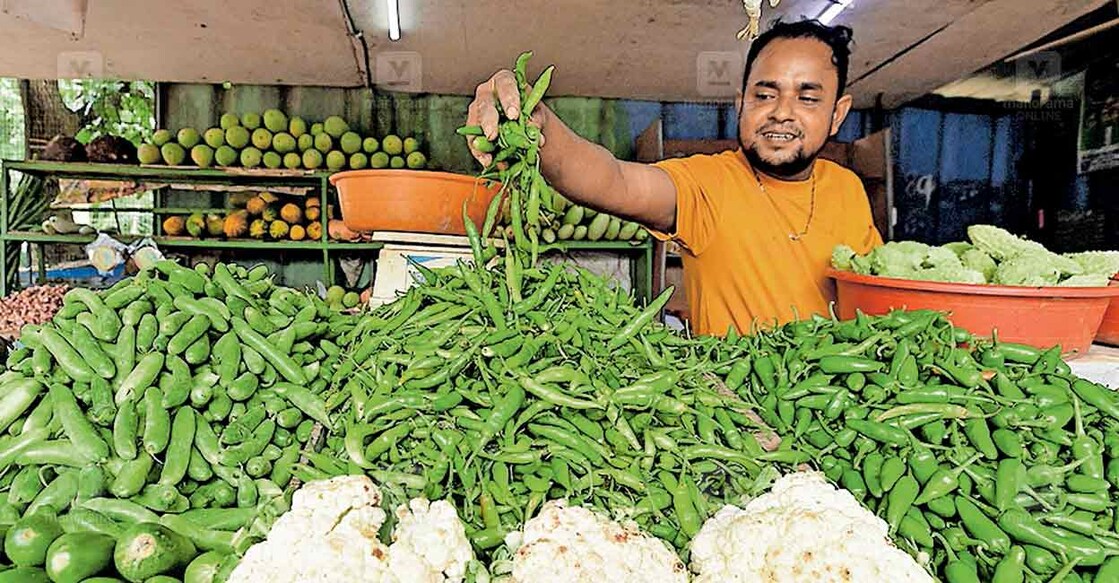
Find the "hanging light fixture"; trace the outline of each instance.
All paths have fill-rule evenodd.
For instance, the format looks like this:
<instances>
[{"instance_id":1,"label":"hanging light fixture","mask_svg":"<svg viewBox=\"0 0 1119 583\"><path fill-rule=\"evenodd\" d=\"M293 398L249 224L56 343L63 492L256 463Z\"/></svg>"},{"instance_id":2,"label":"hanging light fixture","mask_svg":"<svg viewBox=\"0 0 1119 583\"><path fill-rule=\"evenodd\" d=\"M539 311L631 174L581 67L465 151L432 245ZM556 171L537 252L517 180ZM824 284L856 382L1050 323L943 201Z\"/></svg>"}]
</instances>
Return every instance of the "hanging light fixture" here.
<instances>
[{"instance_id":1,"label":"hanging light fixture","mask_svg":"<svg viewBox=\"0 0 1119 583\"><path fill-rule=\"evenodd\" d=\"M826 9L823 12L818 19L822 24L829 25L841 13L853 3L853 0L831 0L832 4Z\"/></svg>"},{"instance_id":2,"label":"hanging light fixture","mask_svg":"<svg viewBox=\"0 0 1119 583\"><path fill-rule=\"evenodd\" d=\"M389 39L392 41L399 41L401 37L399 9L398 0L386 0L388 16Z\"/></svg>"}]
</instances>

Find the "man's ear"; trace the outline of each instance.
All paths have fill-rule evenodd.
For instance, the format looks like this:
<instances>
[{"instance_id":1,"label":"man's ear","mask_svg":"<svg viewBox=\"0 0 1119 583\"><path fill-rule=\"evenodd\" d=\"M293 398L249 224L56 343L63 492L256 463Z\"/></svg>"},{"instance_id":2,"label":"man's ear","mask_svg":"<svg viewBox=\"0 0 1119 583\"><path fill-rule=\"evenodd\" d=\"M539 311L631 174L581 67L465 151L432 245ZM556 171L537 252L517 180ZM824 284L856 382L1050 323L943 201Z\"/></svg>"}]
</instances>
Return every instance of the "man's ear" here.
<instances>
[{"instance_id":1,"label":"man's ear","mask_svg":"<svg viewBox=\"0 0 1119 583\"><path fill-rule=\"evenodd\" d=\"M844 94L837 102L832 117L832 122L830 136L836 136L852 107L853 99L850 94Z\"/></svg>"}]
</instances>

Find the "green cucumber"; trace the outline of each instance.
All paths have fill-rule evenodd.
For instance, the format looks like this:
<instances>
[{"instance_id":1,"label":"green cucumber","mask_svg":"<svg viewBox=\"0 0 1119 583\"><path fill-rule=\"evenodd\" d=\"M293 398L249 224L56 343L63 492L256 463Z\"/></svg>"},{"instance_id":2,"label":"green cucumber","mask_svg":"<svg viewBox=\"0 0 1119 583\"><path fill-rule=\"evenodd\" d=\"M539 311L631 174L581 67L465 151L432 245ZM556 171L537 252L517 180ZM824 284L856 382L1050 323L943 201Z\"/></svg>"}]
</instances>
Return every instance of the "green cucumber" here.
<instances>
[{"instance_id":1,"label":"green cucumber","mask_svg":"<svg viewBox=\"0 0 1119 583\"><path fill-rule=\"evenodd\" d=\"M112 562L114 549L116 543L113 537L103 534L88 532L62 534L49 547L46 559L46 570L51 580L56 583L78 583L101 572Z\"/></svg>"},{"instance_id":2,"label":"green cucumber","mask_svg":"<svg viewBox=\"0 0 1119 583\"><path fill-rule=\"evenodd\" d=\"M215 551L210 551L201 554L192 561L187 567L184 573L183 579L183 583L214 583L223 563L226 559L228 555Z\"/></svg>"},{"instance_id":3,"label":"green cucumber","mask_svg":"<svg viewBox=\"0 0 1119 583\"><path fill-rule=\"evenodd\" d=\"M617 240L620 231L622 226L622 223L620 219L616 217L610 217L608 225L604 235L604 240Z\"/></svg>"},{"instance_id":4,"label":"green cucumber","mask_svg":"<svg viewBox=\"0 0 1119 583\"><path fill-rule=\"evenodd\" d=\"M55 516L45 512L25 516L14 524L6 533L5 538L4 551L10 561L18 567L36 567L44 564L50 544L64 533Z\"/></svg>"},{"instance_id":5,"label":"green cucumber","mask_svg":"<svg viewBox=\"0 0 1119 583\"><path fill-rule=\"evenodd\" d=\"M133 583L139 583L155 576L171 572L188 564L198 554L195 545L187 538L160 524L140 523L128 529L117 541L114 553L114 562L118 572L127 580Z\"/></svg>"},{"instance_id":6,"label":"green cucumber","mask_svg":"<svg viewBox=\"0 0 1119 583\"><path fill-rule=\"evenodd\" d=\"M610 228L610 215L603 215L594 216L594 220L591 220L591 226L586 227L586 238L590 241L599 241L606 232L606 228Z\"/></svg>"},{"instance_id":7,"label":"green cucumber","mask_svg":"<svg viewBox=\"0 0 1119 583\"><path fill-rule=\"evenodd\" d=\"M586 209L581 206L573 206L567 210L563 218L563 224L568 225L578 225L583 221Z\"/></svg>"},{"instance_id":8,"label":"green cucumber","mask_svg":"<svg viewBox=\"0 0 1119 583\"><path fill-rule=\"evenodd\" d=\"M0 583L52 583L46 572L41 569L32 567L20 567L0 572Z\"/></svg>"}]
</instances>

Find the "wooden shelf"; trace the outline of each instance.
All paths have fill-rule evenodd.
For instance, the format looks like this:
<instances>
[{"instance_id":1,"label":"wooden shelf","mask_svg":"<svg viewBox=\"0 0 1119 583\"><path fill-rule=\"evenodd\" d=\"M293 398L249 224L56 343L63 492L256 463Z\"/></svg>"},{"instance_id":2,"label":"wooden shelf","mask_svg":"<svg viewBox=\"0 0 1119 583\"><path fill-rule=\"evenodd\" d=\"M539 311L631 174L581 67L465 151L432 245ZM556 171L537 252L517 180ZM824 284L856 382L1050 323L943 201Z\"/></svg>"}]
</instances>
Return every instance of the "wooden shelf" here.
<instances>
[{"instance_id":1,"label":"wooden shelf","mask_svg":"<svg viewBox=\"0 0 1119 583\"><path fill-rule=\"evenodd\" d=\"M316 186L333 173L322 171L281 170L234 168L203 168L180 166L172 166L84 163L4 160L5 168L29 174L61 178L119 180L200 182L238 184L288 184L306 186Z\"/></svg>"},{"instance_id":2,"label":"wooden shelf","mask_svg":"<svg viewBox=\"0 0 1119 583\"><path fill-rule=\"evenodd\" d=\"M383 248L384 244L379 242L347 242L331 241L325 243L321 241L271 241L251 239L196 239L177 237L166 237L154 236L149 238L159 246L166 247L224 249L262 249L285 250L320 250L324 248L331 250L377 250ZM22 231L11 231L1 237L4 241L52 244L89 244L96 239L97 235L61 234L52 234ZM112 235L114 239L127 243L145 238L137 235Z\"/></svg>"}]
</instances>

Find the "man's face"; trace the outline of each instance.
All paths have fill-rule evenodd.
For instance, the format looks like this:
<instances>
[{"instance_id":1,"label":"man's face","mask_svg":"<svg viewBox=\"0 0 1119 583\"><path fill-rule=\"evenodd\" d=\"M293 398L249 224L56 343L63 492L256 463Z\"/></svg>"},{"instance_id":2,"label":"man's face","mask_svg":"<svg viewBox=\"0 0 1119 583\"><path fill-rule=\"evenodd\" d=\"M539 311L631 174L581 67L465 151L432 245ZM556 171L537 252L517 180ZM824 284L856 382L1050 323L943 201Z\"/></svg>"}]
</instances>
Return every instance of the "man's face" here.
<instances>
[{"instance_id":1,"label":"man's face","mask_svg":"<svg viewBox=\"0 0 1119 583\"><path fill-rule=\"evenodd\" d=\"M744 94L739 95L739 142L747 158L756 169L778 178L799 179L806 178L813 162L829 137L837 133L851 105L850 95L837 100L838 78L830 47L817 39L776 39L766 46L757 57L747 80Z\"/></svg>"}]
</instances>

